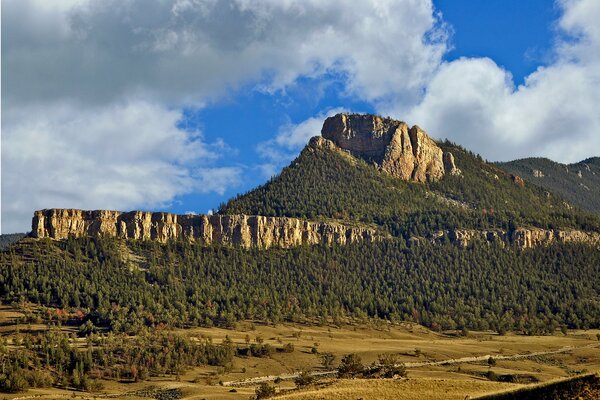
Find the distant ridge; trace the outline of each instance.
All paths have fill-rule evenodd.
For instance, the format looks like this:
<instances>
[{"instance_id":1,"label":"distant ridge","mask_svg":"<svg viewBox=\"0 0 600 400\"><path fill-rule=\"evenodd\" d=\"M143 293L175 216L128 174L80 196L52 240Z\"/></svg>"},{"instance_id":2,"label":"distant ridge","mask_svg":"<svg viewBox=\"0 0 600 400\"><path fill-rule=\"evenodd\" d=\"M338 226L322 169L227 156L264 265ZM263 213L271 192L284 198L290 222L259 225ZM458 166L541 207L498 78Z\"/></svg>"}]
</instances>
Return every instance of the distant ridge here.
<instances>
[{"instance_id":1,"label":"distant ridge","mask_svg":"<svg viewBox=\"0 0 600 400\"><path fill-rule=\"evenodd\" d=\"M503 163L497 163L498 166L512 173L520 175L528 181L551 192L556 194L568 201L586 210L600 214L600 157L592 157L574 164L561 164L545 158L526 158Z\"/></svg>"}]
</instances>

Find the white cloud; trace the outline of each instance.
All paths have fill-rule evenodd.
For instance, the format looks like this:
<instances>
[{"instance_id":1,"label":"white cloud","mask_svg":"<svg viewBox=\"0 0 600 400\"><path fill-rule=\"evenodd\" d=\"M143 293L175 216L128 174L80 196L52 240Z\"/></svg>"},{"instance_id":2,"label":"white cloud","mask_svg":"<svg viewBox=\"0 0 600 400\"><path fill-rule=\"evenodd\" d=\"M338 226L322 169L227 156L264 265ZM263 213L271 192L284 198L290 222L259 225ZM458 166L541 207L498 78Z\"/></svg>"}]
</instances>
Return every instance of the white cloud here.
<instances>
[{"instance_id":1,"label":"white cloud","mask_svg":"<svg viewBox=\"0 0 600 400\"><path fill-rule=\"evenodd\" d=\"M223 0L148 1L144 0L86 0L65 2L59 7L49 7L47 0L8 0L3 3L3 31L7 46L3 47L3 71L12 77L4 83L5 98L23 101L74 97L87 102L107 101L134 93L158 98L173 103L196 103L221 94L229 88L252 81L275 90L281 89L301 76L319 76L326 72L348 76L348 91L370 100L408 101L415 98L437 66L445 50L445 30L436 23L430 0L373 0L367 1L267 0L263 1Z\"/></svg>"},{"instance_id":2,"label":"white cloud","mask_svg":"<svg viewBox=\"0 0 600 400\"><path fill-rule=\"evenodd\" d=\"M242 167L214 167L212 168L203 168L196 170L194 176L195 182L194 191L204 193L211 192L215 192L222 195L228 187L237 186L241 181Z\"/></svg>"},{"instance_id":3,"label":"white cloud","mask_svg":"<svg viewBox=\"0 0 600 400\"><path fill-rule=\"evenodd\" d=\"M71 103L56 103L51 105L20 107L4 114L2 138L3 146L2 207L4 232L27 230L32 213L36 209L56 207L126 209L137 207L155 207L167 205L175 196L192 191L204 192L213 191L221 193L227 185L235 184L239 170L214 169L209 166L217 157L210 145L203 143L198 135L193 136L175 127L181 115L178 111L169 111L158 105L141 101L132 101L108 106L82 109ZM204 176L214 174L217 178L208 182Z\"/></svg>"},{"instance_id":4,"label":"white cloud","mask_svg":"<svg viewBox=\"0 0 600 400\"><path fill-rule=\"evenodd\" d=\"M560 2L564 12L558 24L566 38L557 41L555 61L549 65L540 68L526 78L524 85L515 88L510 74L488 59L461 59L448 63L443 63L428 85L423 101L409 110L401 106L393 107L383 110L398 116L403 116L423 127L433 135L441 138L447 137L494 160L508 160L521 157L544 156L563 162L573 162L597 154L600 144L600 114L597 109L600 102L600 29L597 22L600 18L600 2L593 0L570 0Z\"/></svg>"},{"instance_id":5,"label":"white cloud","mask_svg":"<svg viewBox=\"0 0 600 400\"><path fill-rule=\"evenodd\" d=\"M287 123L280 128L278 135L274 138L274 143L288 150L298 150L305 146L312 137L320 135L322 126L325 119L336 114L348 111L342 108L334 108L305 120L298 124Z\"/></svg>"}]
</instances>

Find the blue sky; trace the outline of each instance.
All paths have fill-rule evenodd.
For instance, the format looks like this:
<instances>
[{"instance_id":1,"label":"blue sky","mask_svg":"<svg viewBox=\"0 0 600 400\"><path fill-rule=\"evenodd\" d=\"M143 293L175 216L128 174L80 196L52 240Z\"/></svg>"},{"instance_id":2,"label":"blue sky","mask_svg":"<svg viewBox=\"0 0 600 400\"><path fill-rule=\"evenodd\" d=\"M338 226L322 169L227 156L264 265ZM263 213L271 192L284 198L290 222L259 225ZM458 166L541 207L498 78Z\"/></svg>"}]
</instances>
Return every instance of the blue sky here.
<instances>
[{"instance_id":1,"label":"blue sky","mask_svg":"<svg viewBox=\"0 0 600 400\"><path fill-rule=\"evenodd\" d=\"M593 0L494 0L478 1L456 0L289 0L169 0L150 2L143 0L7 0L2 2L2 233L28 230L35 208L138 209L204 213L237 194L263 183L293 159L312 135L318 135L323 118L340 111L381 113L419 125L436 138L449 138L495 161L531 156L545 156L566 163L597 155L600 147L600 50L600 2Z\"/></svg>"}]
</instances>

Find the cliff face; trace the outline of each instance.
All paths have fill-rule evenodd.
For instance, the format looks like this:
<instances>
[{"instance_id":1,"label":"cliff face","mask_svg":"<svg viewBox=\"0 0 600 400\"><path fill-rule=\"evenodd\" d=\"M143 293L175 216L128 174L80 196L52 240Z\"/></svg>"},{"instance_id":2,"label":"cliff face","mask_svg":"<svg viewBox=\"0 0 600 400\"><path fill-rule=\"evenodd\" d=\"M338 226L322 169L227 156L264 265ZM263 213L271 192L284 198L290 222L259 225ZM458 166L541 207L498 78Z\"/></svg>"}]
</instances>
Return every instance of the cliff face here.
<instances>
[{"instance_id":1,"label":"cliff face","mask_svg":"<svg viewBox=\"0 0 600 400\"><path fill-rule=\"evenodd\" d=\"M236 215L179 215L161 212L143 212L139 211L125 212L101 210L89 211L70 209L48 209L35 212L32 222L32 236L40 238L65 239L69 237L114 237L126 239L155 240L163 243L172 240L181 240L206 244L218 244L248 247L268 248L274 246L285 248L307 244L344 244L366 241L371 242L380 240L384 237L373 228L348 226L339 223L307 221L295 218ZM565 243L576 242L600 246L600 233L575 230L548 230L537 228L518 228L513 231L460 229L434 232L431 236L431 241L437 243L447 240L463 248L473 240L511 244L521 248L530 248L555 243Z\"/></svg>"},{"instance_id":2,"label":"cliff face","mask_svg":"<svg viewBox=\"0 0 600 400\"><path fill-rule=\"evenodd\" d=\"M294 218L235 215L179 215L161 212L143 212L139 211L125 212L100 210L92 211L69 209L48 209L35 212L32 222L32 236L40 238L64 239L70 236L79 237L116 237L126 239L155 240L161 242L172 240L182 240L207 244L218 244L265 248L274 246L289 247L305 244L343 244L361 241L374 241L381 238L375 229L363 227L351 227L336 223L307 221Z\"/></svg>"},{"instance_id":3,"label":"cliff face","mask_svg":"<svg viewBox=\"0 0 600 400\"><path fill-rule=\"evenodd\" d=\"M511 244L521 248L531 248L539 246L549 245L553 243L586 243L595 246L600 246L600 233L596 232L587 232L569 229L561 230L549 230L538 228L518 228L509 233L503 230L479 230L461 229L435 232L432 236L432 242L438 242L446 237L452 242L463 248L467 246L473 240Z\"/></svg>"},{"instance_id":4,"label":"cliff face","mask_svg":"<svg viewBox=\"0 0 600 400\"><path fill-rule=\"evenodd\" d=\"M452 159L452 163L444 162L444 154L437 144L421 129L417 125L410 128L404 122L373 115L355 114L338 114L326 119L321 132L322 137L331 141L341 148L346 150L355 156L374 163L381 169L399 178L418 182L433 181L440 179L446 172L456 174L453 155L445 156L448 160ZM453 170L446 171L445 165Z\"/></svg>"}]
</instances>

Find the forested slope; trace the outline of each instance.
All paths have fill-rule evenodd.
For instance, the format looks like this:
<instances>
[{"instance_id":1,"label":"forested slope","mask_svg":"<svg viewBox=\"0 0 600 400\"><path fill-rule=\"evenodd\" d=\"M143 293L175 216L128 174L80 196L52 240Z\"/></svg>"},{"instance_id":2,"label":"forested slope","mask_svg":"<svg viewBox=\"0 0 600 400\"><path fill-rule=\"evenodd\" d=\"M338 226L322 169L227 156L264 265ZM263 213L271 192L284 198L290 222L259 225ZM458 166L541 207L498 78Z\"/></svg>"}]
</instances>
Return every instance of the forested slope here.
<instances>
[{"instance_id":1,"label":"forested slope","mask_svg":"<svg viewBox=\"0 0 600 400\"><path fill-rule=\"evenodd\" d=\"M512 329L528 333L549 332L563 324L573 328L600 327L600 250L582 245L544 246L527 250L473 242L467 250L448 244L407 247L404 240L389 240L377 243L363 243L344 246L305 246L288 249L263 250L213 246L175 242L167 243L82 238L57 241L28 239L0 254L0 300L4 303L28 301L48 307L70 310L82 310L83 317L77 324L90 320L96 326L133 333L145 326L155 326L161 323L173 326L215 325L230 326L237 320L252 319L275 322L288 321L335 321L348 317L359 318L374 317L418 322L435 329L461 328L505 330Z\"/></svg>"},{"instance_id":2,"label":"forested slope","mask_svg":"<svg viewBox=\"0 0 600 400\"><path fill-rule=\"evenodd\" d=\"M513 176L492 164L485 163L481 158L457 145L448 142L440 144L443 150L451 152L463 174L456 176L447 175L437 182L424 184L408 182L392 177L361 160L352 157L340 150L334 150L317 146L313 140L294 162L266 184L245 194L236 197L220 207L219 213L233 214L237 213L312 218L335 218L372 222L384 226L395 235L421 234L438 229L471 228L477 229L495 227L506 229L519 225L535 226L543 228L572 227L587 230L600 230L600 217L572 208L554 196L548 197L542 189L532 185L519 185Z\"/></svg>"}]
</instances>

